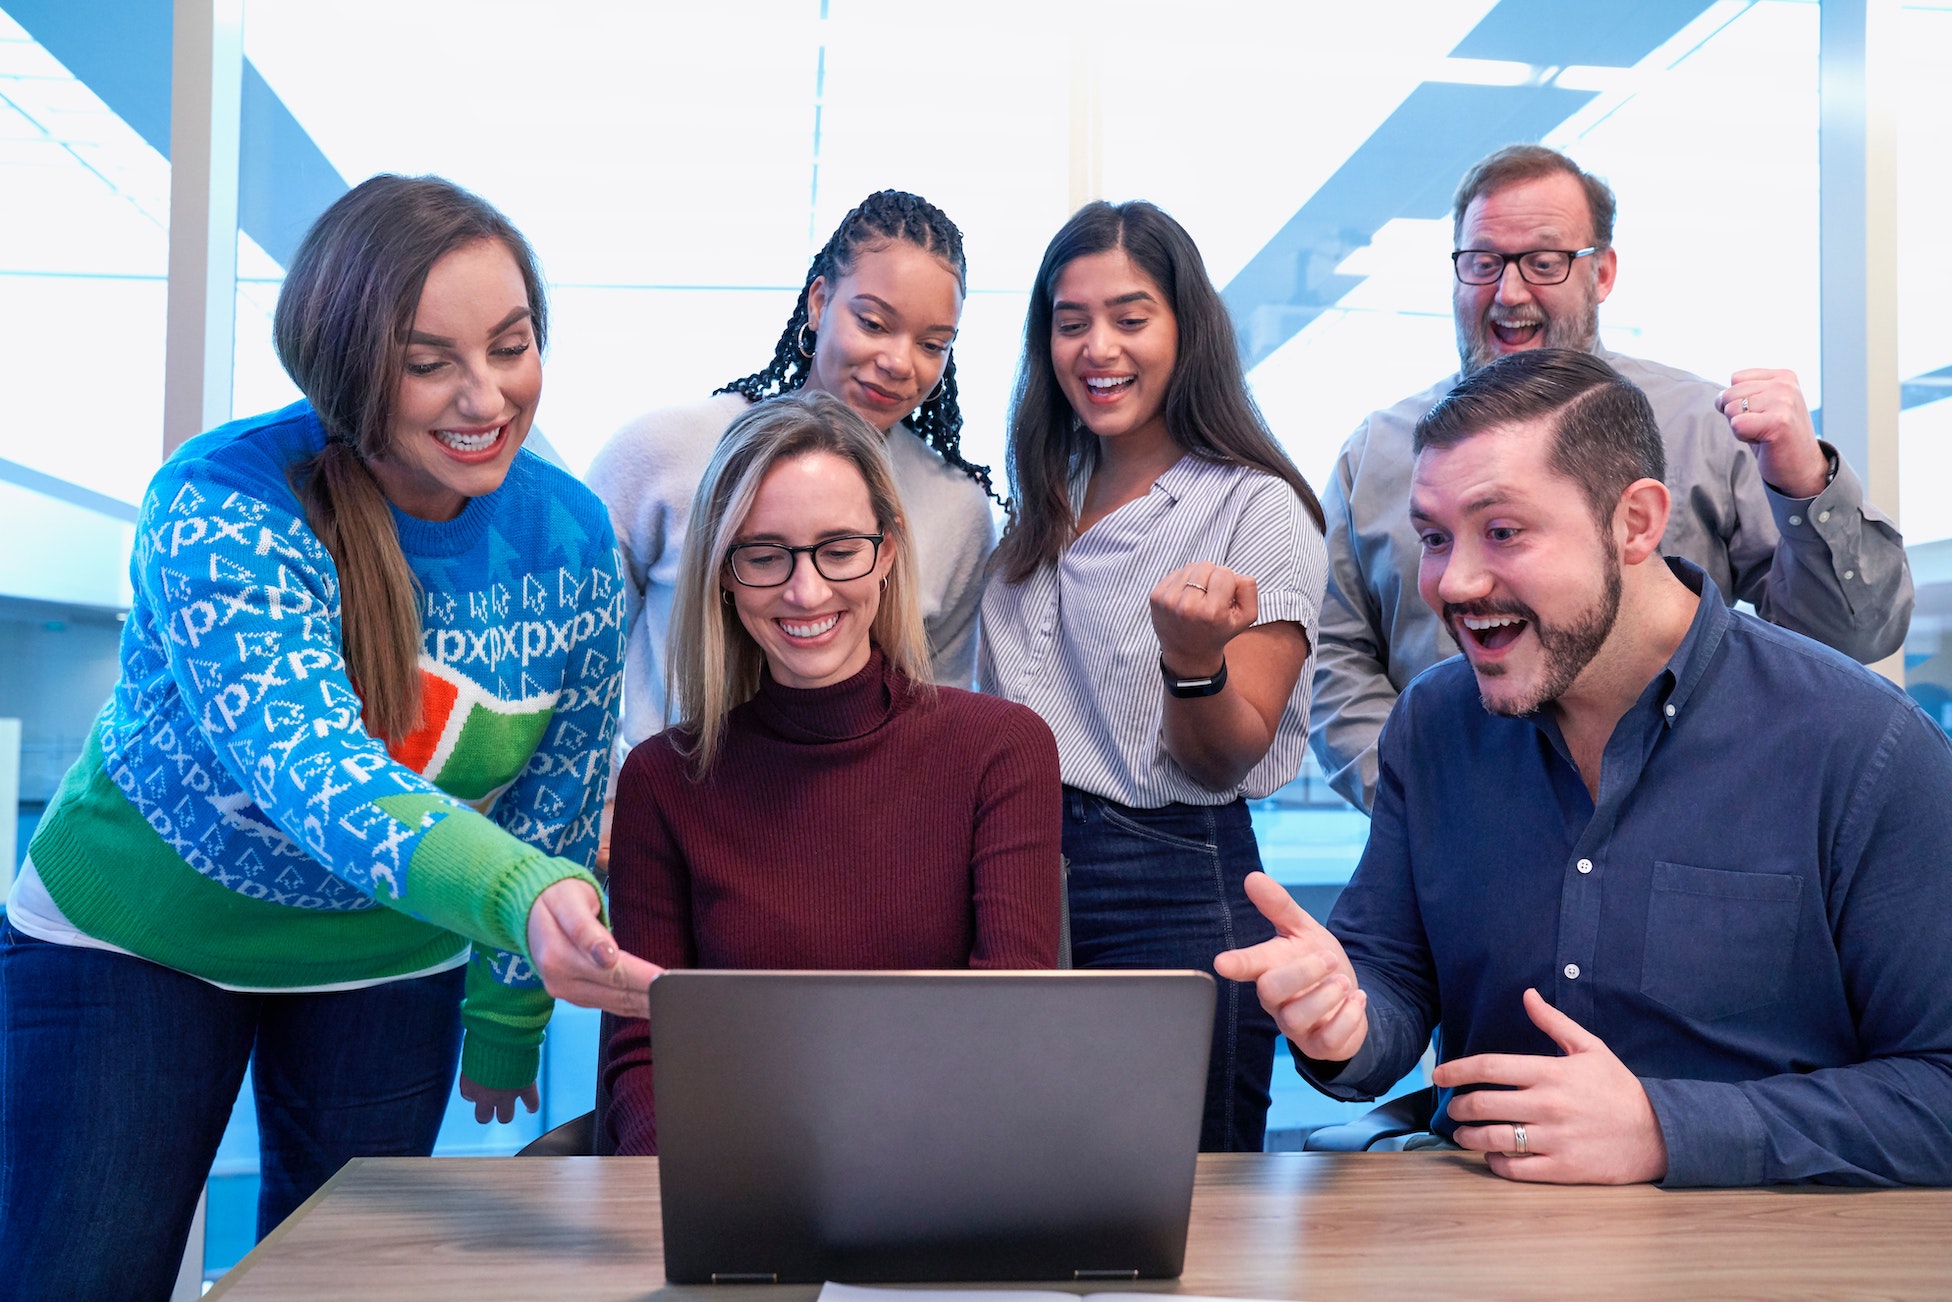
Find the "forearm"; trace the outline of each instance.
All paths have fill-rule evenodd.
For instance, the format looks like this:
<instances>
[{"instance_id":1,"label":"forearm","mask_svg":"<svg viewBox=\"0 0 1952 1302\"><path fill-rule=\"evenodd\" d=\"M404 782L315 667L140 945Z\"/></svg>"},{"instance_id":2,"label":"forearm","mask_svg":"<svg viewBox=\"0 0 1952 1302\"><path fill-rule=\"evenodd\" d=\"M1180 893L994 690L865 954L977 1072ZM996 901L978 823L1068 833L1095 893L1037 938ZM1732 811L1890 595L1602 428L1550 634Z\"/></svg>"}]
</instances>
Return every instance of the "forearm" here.
<instances>
[{"instance_id":1,"label":"forearm","mask_svg":"<svg viewBox=\"0 0 1952 1302\"><path fill-rule=\"evenodd\" d=\"M1881 1059L1854 1065L1735 1083L1686 1080L1643 1080L1668 1151L1667 1187L1730 1186L1801 1182L1859 1185L1952 1185L1952 1053Z\"/></svg>"},{"instance_id":2,"label":"forearm","mask_svg":"<svg viewBox=\"0 0 1952 1302\"><path fill-rule=\"evenodd\" d=\"M1199 785L1213 792L1233 791L1269 750L1275 737L1265 718L1230 682L1220 693L1208 697L1182 698L1165 693L1161 737L1168 755Z\"/></svg>"},{"instance_id":3,"label":"forearm","mask_svg":"<svg viewBox=\"0 0 1952 1302\"><path fill-rule=\"evenodd\" d=\"M1359 986L1367 995L1367 1030L1362 1044L1353 1057L1343 1062L1326 1062L1308 1058L1291 1039L1287 1044L1299 1075L1321 1093L1341 1101L1360 1102L1378 1098L1409 1073L1420 1058L1430 1038L1430 1030L1414 1009L1395 999L1371 974L1358 969Z\"/></svg>"},{"instance_id":4,"label":"forearm","mask_svg":"<svg viewBox=\"0 0 1952 1302\"><path fill-rule=\"evenodd\" d=\"M522 1088L537 1080L543 1032L553 1014L555 1001L542 989L530 964L520 955L478 947L470 957L462 1013L464 1033L461 1073L486 1088L512 1090Z\"/></svg>"},{"instance_id":5,"label":"forearm","mask_svg":"<svg viewBox=\"0 0 1952 1302\"><path fill-rule=\"evenodd\" d=\"M1867 663L1893 653L1903 645L1914 603L1913 585L1902 537L1894 523L1866 503L1861 483L1848 465L1840 461L1833 481L1812 499L1797 499L1765 487L1766 502L1780 535L1765 574L1737 591L1753 602L1762 618L1802 633Z\"/></svg>"}]
</instances>

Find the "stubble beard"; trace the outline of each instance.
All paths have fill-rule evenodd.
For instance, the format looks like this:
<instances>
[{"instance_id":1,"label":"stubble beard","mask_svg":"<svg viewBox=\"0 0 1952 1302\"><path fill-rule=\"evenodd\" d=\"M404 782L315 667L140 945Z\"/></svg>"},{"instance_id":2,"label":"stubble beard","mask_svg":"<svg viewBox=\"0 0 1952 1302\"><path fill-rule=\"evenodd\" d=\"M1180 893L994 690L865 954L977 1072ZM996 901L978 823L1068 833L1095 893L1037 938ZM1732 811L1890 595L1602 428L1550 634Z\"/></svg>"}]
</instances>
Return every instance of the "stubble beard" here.
<instances>
[{"instance_id":1,"label":"stubble beard","mask_svg":"<svg viewBox=\"0 0 1952 1302\"><path fill-rule=\"evenodd\" d=\"M1622 566L1618 557L1608 549L1603 552L1603 578L1600 597L1574 621L1562 627L1545 625L1527 608L1516 606L1496 613L1508 613L1527 619L1539 645L1540 670L1534 690L1514 700L1496 701L1485 689L1485 680L1506 677L1506 666L1473 666L1479 682L1481 703L1486 712L1505 717L1527 717L1564 696L1606 643L1616 623L1623 593ZM1453 623L1453 637L1459 636Z\"/></svg>"}]
</instances>

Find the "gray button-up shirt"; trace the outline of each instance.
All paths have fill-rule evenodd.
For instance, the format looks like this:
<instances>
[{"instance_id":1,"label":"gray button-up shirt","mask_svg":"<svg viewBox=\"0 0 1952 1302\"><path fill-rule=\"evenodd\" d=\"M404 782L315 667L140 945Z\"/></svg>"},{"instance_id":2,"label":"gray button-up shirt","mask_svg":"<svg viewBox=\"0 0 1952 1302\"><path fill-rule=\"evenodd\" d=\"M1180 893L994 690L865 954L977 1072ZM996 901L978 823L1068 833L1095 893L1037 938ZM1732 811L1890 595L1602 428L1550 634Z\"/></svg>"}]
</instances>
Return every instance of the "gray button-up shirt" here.
<instances>
[{"instance_id":1,"label":"gray button-up shirt","mask_svg":"<svg viewBox=\"0 0 1952 1302\"><path fill-rule=\"evenodd\" d=\"M1865 502L1861 483L1841 461L1831 484L1814 499L1788 499L1763 483L1752 449L1739 441L1714 403L1722 388L1694 374L1601 349L1599 355L1647 395L1663 435L1672 508L1661 551L1700 565L1730 602L1747 599L1765 620L1801 632L1866 663L1893 653L1903 644L1913 605L1912 582L1901 536L1893 521ZM1372 805L1377 779L1376 741L1400 691L1420 673L1459 650L1417 591L1420 544L1408 514L1414 424L1459 382L1455 375L1387 409L1372 413L1345 444L1323 496L1330 568L1316 657L1310 741L1333 788L1366 811Z\"/></svg>"}]
</instances>

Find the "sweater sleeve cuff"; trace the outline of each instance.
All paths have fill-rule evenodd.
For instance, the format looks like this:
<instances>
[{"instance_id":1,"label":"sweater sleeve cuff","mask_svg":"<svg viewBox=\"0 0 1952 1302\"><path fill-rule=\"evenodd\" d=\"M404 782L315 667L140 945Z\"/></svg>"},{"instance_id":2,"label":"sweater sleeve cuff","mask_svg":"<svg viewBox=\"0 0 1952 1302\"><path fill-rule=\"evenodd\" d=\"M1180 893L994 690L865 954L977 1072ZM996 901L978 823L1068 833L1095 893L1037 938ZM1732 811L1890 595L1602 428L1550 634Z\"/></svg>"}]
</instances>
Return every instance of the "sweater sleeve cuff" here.
<instances>
[{"instance_id":1,"label":"sweater sleeve cuff","mask_svg":"<svg viewBox=\"0 0 1952 1302\"><path fill-rule=\"evenodd\" d=\"M1641 1080L1659 1126L1667 1153L1667 1170L1659 1183L1666 1188L1755 1186L1763 1183L1767 1134L1760 1115L1738 1084L1697 1080Z\"/></svg>"},{"instance_id":2,"label":"sweater sleeve cuff","mask_svg":"<svg viewBox=\"0 0 1952 1302\"><path fill-rule=\"evenodd\" d=\"M497 974L496 958L477 947L469 962L462 1018L465 1030L461 1071L472 1081L489 1089L518 1090L536 1081L539 1072L541 1043L556 1003L539 984L506 984Z\"/></svg>"},{"instance_id":3,"label":"sweater sleeve cuff","mask_svg":"<svg viewBox=\"0 0 1952 1302\"><path fill-rule=\"evenodd\" d=\"M521 1090L538 1079L540 1063L540 1044L519 1045L500 1042L481 1029L469 1028L464 1035L460 1071L468 1079L486 1088L501 1090Z\"/></svg>"}]
</instances>

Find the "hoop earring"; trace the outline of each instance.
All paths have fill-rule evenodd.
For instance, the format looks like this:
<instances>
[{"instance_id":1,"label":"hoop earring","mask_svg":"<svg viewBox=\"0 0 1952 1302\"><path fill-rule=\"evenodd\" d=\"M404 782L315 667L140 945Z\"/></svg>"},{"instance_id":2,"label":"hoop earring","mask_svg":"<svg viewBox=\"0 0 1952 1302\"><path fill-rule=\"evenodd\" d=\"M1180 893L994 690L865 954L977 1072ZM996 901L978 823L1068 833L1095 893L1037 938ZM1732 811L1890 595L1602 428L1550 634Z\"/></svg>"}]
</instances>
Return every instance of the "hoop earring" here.
<instances>
[{"instance_id":1,"label":"hoop earring","mask_svg":"<svg viewBox=\"0 0 1952 1302\"><path fill-rule=\"evenodd\" d=\"M936 400L942 395L946 387L947 375L947 368L945 363L944 373L938 380L935 386L931 391L922 401L923 406Z\"/></svg>"},{"instance_id":2,"label":"hoop earring","mask_svg":"<svg viewBox=\"0 0 1952 1302\"><path fill-rule=\"evenodd\" d=\"M810 359L814 356L813 348L807 347L807 323L803 321L796 335L796 348L802 357ZM817 348L817 333L813 342Z\"/></svg>"},{"instance_id":3,"label":"hoop earring","mask_svg":"<svg viewBox=\"0 0 1952 1302\"><path fill-rule=\"evenodd\" d=\"M879 589L884 592L886 591L888 584L888 580L885 575L879 582Z\"/></svg>"},{"instance_id":4,"label":"hoop earring","mask_svg":"<svg viewBox=\"0 0 1952 1302\"><path fill-rule=\"evenodd\" d=\"M721 588L721 595L723 603L729 606L734 604L734 598L732 592L726 588Z\"/></svg>"}]
</instances>

